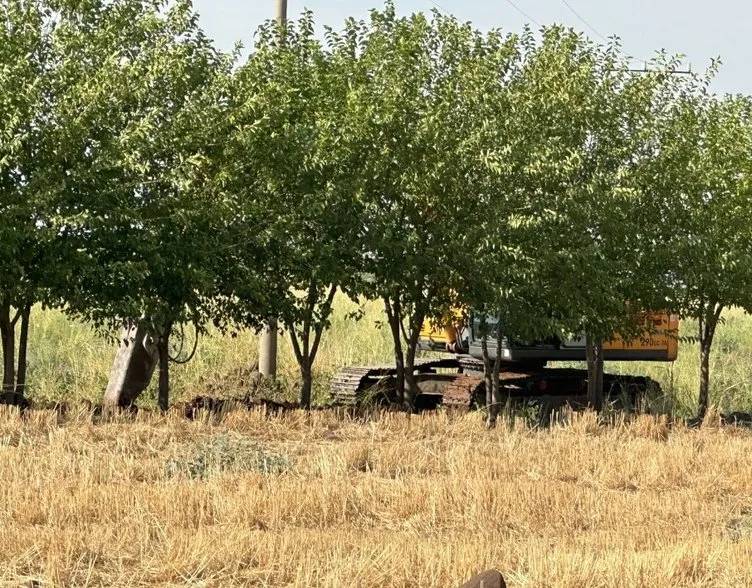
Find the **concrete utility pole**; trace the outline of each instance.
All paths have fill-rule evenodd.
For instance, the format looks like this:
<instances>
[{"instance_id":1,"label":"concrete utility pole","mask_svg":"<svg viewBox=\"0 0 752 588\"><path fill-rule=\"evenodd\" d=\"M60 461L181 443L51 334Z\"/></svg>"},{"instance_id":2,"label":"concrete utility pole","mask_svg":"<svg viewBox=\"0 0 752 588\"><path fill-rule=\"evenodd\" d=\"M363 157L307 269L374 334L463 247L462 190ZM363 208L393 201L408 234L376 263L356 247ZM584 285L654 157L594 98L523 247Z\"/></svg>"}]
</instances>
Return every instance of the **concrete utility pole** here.
<instances>
[{"instance_id":1,"label":"concrete utility pole","mask_svg":"<svg viewBox=\"0 0 752 588\"><path fill-rule=\"evenodd\" d=\"M278 327L276 319L268 321L260 337L259 344L259 373L264 377L272 379L276 379L277 363L277 343ZM276 0L277 12L276 17L279 24L285 25L287 20L287 0Z\"/></svg>"},{"instance_id":2,"label":"concrete utility pole","mask_svg":"<svg viewBox=\"0 0 752 588\"><path fill-rule=\"evenodd\" d=\"M287 0L277 0L277 19L280 24L285 24L287 19Z\"/></svg>"},{"instance_id":3,"label":"concrete utility pole","mask_svg":"<svg viewBox=\"0 0 752 588\"><path fill-rule=\"evenodd\" d=\"M277 358L277 323L276 319L271 319L265 326L260 336L259 345L259 373L264 377L273 379L276 378Z\"/></svg>"}]
</instances>

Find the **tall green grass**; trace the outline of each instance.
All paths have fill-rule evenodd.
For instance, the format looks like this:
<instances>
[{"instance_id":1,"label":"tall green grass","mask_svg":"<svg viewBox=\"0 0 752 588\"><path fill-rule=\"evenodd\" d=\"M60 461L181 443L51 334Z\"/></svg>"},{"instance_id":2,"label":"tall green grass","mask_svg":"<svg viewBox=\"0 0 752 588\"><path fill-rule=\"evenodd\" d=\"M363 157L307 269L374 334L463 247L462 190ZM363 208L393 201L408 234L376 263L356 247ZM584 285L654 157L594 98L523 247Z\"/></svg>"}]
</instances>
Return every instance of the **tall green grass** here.
<instances>
[{"instance_id":1,"label":"tall green grass","mask_svg":"<svg viewBox=\"0 0 752 588\"><path fill-rule=\"evenodd\" d=\"M102 397L116 349L114 344L97 334L88 325L71 320L60 311L35 309L31 321L29 351L29 395L32 400L55 402L82 400L96 402ZM257 338L250 330L234 337L210 331L209 336L201 336L195 356L188 364L171 366L171 400L177 402L189 400L201 394L222 397L238 397L247 394L258 357ZM389 334L386 328L380 328L381 306L372 302L357 304L340 295L336 301L330 329L324 335L316 362L314 374L314 398L319 402L326 402L330 377L343 365L382 363L390 361L392 354ZM297 396L299 374L290 343L286 337L280 337L277 388L266 392L293 401ZM156 393L156 377L143 400L147 405L153 402ZM187 345L192 346L194 335L191 328L186 327ZM364 317L357 321L350 316L358 310Z\"/></svg>"},{"instance_id":2,"label":"tall green grass","mask_svg":"<svg viewBox=\"0 0 752 588\"><path fill-rule=\"evenodd\" d=\"M115 349L112 343L102 338L86 325L69 319L57 310L35 310L30 331L29 366L29 393L33 400L56 401L99 400L105 387ZM315 367L314 398L319 402L326 402L331 375L342 366L390 362L392 357L389 332L384 325L381 305L369 301L361 306L340 295L337 300L330 330L325 334ZM241 396L248 392L252 373L257 361L257 338L250 331L234 337L212 333L200 340L195 358L189 364L172 366L172 401L189 400L198 395ZM752 412L752 317L738 310L730 310L718 330L711 366L712 387L711 400L724 412L733 410ZM683 415L693 414L698 386L698 350L695 344L681 342L678 360L674 363L607 363L607 371L648 375L660 382L664 396L651 399L653 409ZM292 401L297 395L298 371L288 340L280 339L277 389L266 391ZM685 321L682 325L682 336L695 335L696 325ZM143 399L146 404L152 403L156 391L152 387ZM350 316L357 310L362 310L363 318L357 322Z\"/></svg>"}]
</instances>

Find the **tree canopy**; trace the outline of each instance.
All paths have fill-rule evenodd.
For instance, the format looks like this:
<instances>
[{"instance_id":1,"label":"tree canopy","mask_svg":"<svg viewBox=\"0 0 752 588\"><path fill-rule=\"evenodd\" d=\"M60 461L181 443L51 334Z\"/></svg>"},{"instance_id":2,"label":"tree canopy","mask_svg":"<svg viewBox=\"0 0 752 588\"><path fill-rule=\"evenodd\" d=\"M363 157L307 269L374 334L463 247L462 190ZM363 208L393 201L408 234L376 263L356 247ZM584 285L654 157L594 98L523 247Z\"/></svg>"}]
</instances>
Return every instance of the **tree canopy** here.
<instances>
[{"instance_id":1,"label":"tree canopy","mask_svg":"<svg viewBox=\"0 0 752 588\"><path fill-rule=\"evenodd\" d=\"M616 334L628 339L643 333L642 312L651 309L672 311L698 320L701 349L700 414L708 408L709 348L725 307L752 308L752 203L749 167L752 138L750 98L712 96L703 76L671 76L675 61L659 54L648 72L632 72L617 40L599 44L566 27L483 32L439 12L400 16L391 1L364 21L348 20L341 29L317 34L312 13L284 26L268 22L258 30L247 62L217 50L201 29L189 0L8 1L0 9L0 329L3 343L3 392L23 394L30 313L36 303L57 306L109 333L123 324L140 324L158 350L166 405L168 346L173 326L191 322L199 333L211 322L222 329L257 329L269 319L278 319L289 336L301 373L301 402L310 406L313 365L338 292L382 302L394 344L398 389L411 407L418 391L414 373L419 331L426 319L442 319L458 304L481 317L491 404L498 404L501 337L529 340L585 334L595 388L602 375L602 344Z\"/></svg>"}]
</instances>

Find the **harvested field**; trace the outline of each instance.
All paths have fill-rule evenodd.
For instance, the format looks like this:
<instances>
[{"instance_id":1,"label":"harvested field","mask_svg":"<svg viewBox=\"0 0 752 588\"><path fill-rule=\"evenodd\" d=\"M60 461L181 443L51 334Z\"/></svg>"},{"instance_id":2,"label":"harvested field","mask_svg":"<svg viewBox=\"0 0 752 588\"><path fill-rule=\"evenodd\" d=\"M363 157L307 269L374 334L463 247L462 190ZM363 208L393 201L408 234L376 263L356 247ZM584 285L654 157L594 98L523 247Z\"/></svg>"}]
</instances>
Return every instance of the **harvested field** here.
<instances>
[{"instance_id":1,"label":"harvested field","mask_svg":"<svg viewBox=\"0 0 752 588\"><path fill-rule=\"evenodd\" d=\"M260 410L235 412L189 421L178 414L144 415L95 424L87 413L19 412L4 408L0 414L0 583L11 585L38 580L47 585L454 586L481 569L498 566L512 586L752 586L752 432L742 428L718 426L712 417L698 430L668 426L665 417L642 416L601 426L592 413L570 415L549 430L531 429L521 420L485 432L479 413L455 417L442 412L417 416L383 412L359 421L333 411L289 412L272 417Z\"/></svg>"}]
</instances>

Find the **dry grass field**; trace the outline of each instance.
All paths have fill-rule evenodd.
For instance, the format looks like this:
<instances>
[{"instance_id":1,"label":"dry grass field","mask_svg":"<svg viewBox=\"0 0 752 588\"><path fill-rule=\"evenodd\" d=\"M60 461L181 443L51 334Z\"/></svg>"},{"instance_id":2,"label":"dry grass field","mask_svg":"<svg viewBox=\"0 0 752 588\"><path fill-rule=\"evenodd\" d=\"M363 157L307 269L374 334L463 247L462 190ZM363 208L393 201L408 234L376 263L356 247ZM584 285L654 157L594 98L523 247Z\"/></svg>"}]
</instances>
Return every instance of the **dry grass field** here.
<instances>
[{"instance_id":1,"label":"dry grass field","mask_svg":"<svg viewBox=\"0 0 752 588\"><path fill-rule=\"evenodd\" d=\"M506 422L493 432L484 431L479 414L455 416L441 412L416 416L383 412L357 421L333 411L293 412L278 416L239 411L188 421L175 414L94 423L86 412L59 417L51 411L33 411L24 416L6 408L0 415L0 585L87 586L457 586L474 572L491 566L502 570L511 586L672 586L752 586L752 433L740 428L715 426L712 418L699 430L668 426L665 417L642 416L599 426L593 414L570 415L549 429L529 429L522 421Z\"/></svg>"},{"instance_id":2,"label":"dry grass field","mask_svg":"<svg viewBox=\"0 0 752 588\"><path fill-rule=\"evenodd\" d=\"M693 413L697 383L696 347L684 341L676 364L608 364L607 370L649 374L662 383L664 393L645 404L649 416L611 415L600 424L592 413L566 415L545 430L509 415L495 431L485 431L480 414L451 415L441 411L417 416L385 412L355 418L333 410L269 415L262 411L235 411L188 420L176 411L163 416L152 412L100 422L75 401L100 399L113 355L112 345L56 311L35 311L30 348L30 395L33 401L67 401L73 408L63 416L51 410L0 409L0 586L358 586L453 587L485 568L498 567L512 586L646 586L752 586L752 430L720 425L712 414L700 429L687 429L678 418ZM181 402L198 395L243 396L256 355L255 337L243 333L237 338L214 336L202 339L195 361L173 369L173 400ZM365 304L365 319L355 324L347 317L357 306L341 297L317 364L315 385L318 401L325 400L330 375L342 365L389 361L390 347L378 305ZM752 409L752 318L732 310L720 330L713 360L712 402L722 411ZM295 397L297 376L289 347L281 344L279 387L266 391L289 400ZM692 334L692 324L684 324L684 335ZM142 405L154 403L151 390Z\"/></svg>"}]
</instances>

